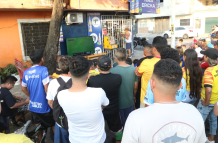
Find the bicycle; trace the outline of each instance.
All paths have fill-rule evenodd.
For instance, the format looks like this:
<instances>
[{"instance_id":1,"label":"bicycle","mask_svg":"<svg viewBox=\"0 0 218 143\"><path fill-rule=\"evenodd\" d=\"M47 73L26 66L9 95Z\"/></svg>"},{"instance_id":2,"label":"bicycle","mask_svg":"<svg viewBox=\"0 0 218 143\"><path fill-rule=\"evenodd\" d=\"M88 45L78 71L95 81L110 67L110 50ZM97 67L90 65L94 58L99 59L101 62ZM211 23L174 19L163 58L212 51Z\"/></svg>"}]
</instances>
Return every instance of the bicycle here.
<instances>
[{"instance_id":1,"label":"bicycle","mask_svg":"<svg viewBox=\"0 0 218 143\"><path fill-rule=\"evenodd\" d=\"M38 135L41 130L43 133L42 140L41 138L40 143L43 143L45 140L47 133L49 127L43 126L42 123L39 123L33 130L29 131L28 130L28 129L30 125L31 121L29 121L31 120L27 121L27 123L19 129L14 132L16 134L24 134L29 138L35 143L37 143ZM52 140L54 140L54 134L52 134L53 132L54 131L50 131L51 134L50 135Z\"/></svg>"}]
</instances>

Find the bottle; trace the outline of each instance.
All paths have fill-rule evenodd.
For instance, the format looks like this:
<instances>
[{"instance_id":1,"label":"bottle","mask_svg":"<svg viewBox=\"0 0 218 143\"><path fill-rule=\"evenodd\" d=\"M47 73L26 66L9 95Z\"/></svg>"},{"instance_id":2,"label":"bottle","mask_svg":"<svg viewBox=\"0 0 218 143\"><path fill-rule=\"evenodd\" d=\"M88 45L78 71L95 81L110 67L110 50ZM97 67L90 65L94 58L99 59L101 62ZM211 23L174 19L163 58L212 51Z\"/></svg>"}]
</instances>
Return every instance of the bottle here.
<instances>
[{"instance_id":1,"label":"bottle","mask_svg":"<svg viewBox=\"0 0 218 143\"><path fill-rule=\"evenodd\" d=\"M135 0L135 9L134 13L139 13L139 0Z\"/></svg>"},{"instance_id":2,"label":"bottle","mask_svg":"<svg viewBox=\"0 0 218 143\"><path fill-rule=\"evenodd\" d=\"M90 19L90 15L89 18L89 23L88 24L89 28L89 32L92 32L92 24Z\"/></svg>"},{"instance_id":3,"label":"bottle","mask_svg":"<svg viewBox=\"0 0 218 143\"><path fill-rule=\"evenodd\" d=\"M101 45L101 37L99 32L99 45Z\"/></svg>"}]
</instances>

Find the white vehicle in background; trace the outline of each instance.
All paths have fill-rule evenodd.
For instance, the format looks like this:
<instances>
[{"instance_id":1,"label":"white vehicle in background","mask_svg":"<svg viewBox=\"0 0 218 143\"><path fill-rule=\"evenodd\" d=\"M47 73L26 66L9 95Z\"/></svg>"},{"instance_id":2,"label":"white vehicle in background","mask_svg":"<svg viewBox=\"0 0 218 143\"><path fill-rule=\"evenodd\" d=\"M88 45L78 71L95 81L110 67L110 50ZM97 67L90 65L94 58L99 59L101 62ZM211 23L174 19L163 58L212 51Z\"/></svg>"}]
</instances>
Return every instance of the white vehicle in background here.
<instances>
[{"instance_id":1,"label":"white vehicle in background","mask_svg":"<svg viewBox=\"0 0 218 143\"><path fill-rule=\"evenodd\" d=\"M197 32L196 32L192 29L190 29L186 27L175 27L175 37L178 38L188 39L190 37L196 37L197 36ZM171 30L170 30L163 32L162 36L166 38L167 40L167 38L171 38Z\"/></svg>"}]
</instances>

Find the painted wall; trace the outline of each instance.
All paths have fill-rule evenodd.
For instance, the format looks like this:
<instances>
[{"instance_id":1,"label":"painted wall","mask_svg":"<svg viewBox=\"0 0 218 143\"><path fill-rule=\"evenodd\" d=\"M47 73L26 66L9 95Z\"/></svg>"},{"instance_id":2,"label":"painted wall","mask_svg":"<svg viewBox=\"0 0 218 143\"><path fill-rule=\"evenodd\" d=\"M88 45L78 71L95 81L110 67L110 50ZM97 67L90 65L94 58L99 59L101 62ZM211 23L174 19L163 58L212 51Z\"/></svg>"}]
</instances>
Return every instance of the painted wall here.
<instances>
[{"instance_id":1,"label":"painted wall","mask_svg":"<svg viewBox=\"0 0 218 143\"><path fill-rule=\"evenodd\" d=\"M86 10L91 10L91 9L96 11L97 10L102 10L106 11L110 10L112 11L117 10L124 11L128 11L128 1L126 0L70 0L70 3L71 9Z\"/></svg>"},{"instance_id":2,"label":"painted wall","mask_svg":"<svg viewBox=\"0 0 218 143\"><path fill-rule=\"evenodd\" d=\"M51 3L52 5L53 1L54 0L42 0L44 1L38 0L0 0L0 9L52 9Z\"/></svg>"},{"instance_id":3,"label":"painted wall","mask_svg":"<svg viewBox=\"0 0 218 143\"><path fill-rule=\"evenodd\" d=\"M16 58L21 61L23 60L21 46L19 34L17 19L36 19L51 18L51 11L6 11L1 11L0 14L0 39L0 67L4 67L5 66L9 63L14 63L14 59Z\"/></svg>"}]
</instances>

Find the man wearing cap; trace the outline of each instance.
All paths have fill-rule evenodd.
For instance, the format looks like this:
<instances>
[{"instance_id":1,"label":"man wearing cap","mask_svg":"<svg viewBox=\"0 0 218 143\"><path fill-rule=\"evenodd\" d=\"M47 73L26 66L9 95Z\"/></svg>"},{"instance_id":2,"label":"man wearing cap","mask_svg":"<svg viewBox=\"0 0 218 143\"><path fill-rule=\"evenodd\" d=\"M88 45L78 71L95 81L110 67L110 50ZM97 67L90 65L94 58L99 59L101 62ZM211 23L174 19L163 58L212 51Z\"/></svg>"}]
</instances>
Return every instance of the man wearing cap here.
<instances>
[{"instance_id":1,"label":"man wearing cap","mask_svg":"<svg viewBox=\"0 0 218 143\"><path fill-rule=\"evenodd\" d=\"M218 40L213 40L212 39L211 44L213 44L214 48L218 50Z\"/></svg>"},{"instance_id":2,"label":"man wearing cap","mask_svg":"<svg viewBox=\"0 0 218 143\"><path fill-rule=\"evenodd\" d=\"M214 138L215 134L216 136L217 124L217 118L214 113L214 105L218 100L218 67L217 62L218 54L218 50L214 49L215 48L210 48L205 51L201 51L201 54L204 54L204 59L209 65L209 67L205 70L203 79L202 84L201 98L197 106L198 109L202 116L204 120L204 122L209 114L210 130L210 134L208 138L209 143L215 143Z\"/></svg>"},{"instance_id":3,"label":"man wearing cap","mask_svg":"<svg viewBox=\"0 0 218 143\"><path fill-rule=\"evenodd\" d=\"M111 65L111 60L108 56L105 55L101 56L100 56L97 61L97 67L101 75L91 76L87 84L88 87L101 87L106 93L107 98L109 99L109 104L105 109L104 107L103 113L104 117L108 124L110 131L113 131L111 132L115 133L116 139L116 143L118 143L121 141L122 137L122 132L123 128L120 117L119 112L119 89L121 85L122 81L122 79L120 75L118 74L114 74L110 73Z\"/></svg>"}]
</instances>

